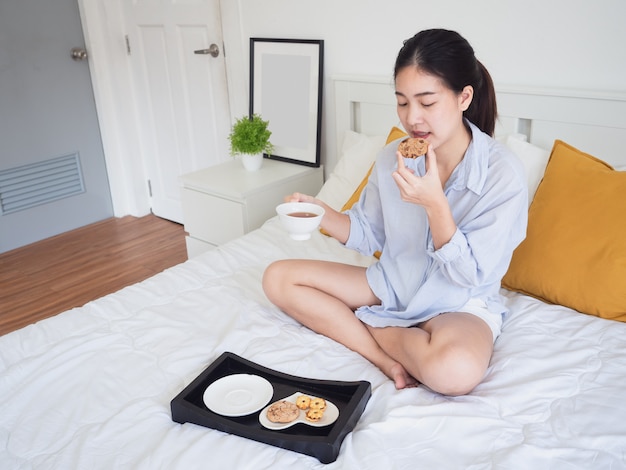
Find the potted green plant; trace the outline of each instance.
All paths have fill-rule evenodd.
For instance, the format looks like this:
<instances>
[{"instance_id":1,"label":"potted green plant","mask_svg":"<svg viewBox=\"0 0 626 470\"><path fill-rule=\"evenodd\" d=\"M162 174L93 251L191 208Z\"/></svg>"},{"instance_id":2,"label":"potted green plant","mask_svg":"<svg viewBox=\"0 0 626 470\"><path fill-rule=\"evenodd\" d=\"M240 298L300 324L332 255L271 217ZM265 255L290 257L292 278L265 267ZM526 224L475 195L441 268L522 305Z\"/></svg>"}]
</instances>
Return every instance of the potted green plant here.
<instances>
[{"instance_id":1,"label":"potted green plant","mask_svg":"<svg viewBox=\"0 0 626 470\"><path fill-rule=\"evenodd\" d=\"M263 153L271 154L274 145L269 140L272 133L268 128L269 122L262 119L260 115L256 114L249 116L244 116L236 120L229 136L231 156L241 155L243 165L249 170L256 170L262 165Z\"/></svg>"}]
</instances>

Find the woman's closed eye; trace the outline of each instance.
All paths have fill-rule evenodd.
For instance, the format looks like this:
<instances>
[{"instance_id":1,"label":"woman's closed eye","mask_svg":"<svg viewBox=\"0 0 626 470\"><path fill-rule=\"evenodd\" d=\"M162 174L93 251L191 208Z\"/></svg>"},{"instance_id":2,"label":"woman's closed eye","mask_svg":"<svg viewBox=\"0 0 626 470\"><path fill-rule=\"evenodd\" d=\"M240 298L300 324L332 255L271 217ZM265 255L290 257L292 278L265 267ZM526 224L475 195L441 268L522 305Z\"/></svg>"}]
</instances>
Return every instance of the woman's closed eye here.
<instances>
[{"instance_id":1,"label":"woman's closed eye","mask_svg":"<svg viewBox=\"0 0 626 470\"><path fill-rule=\"evenodd\" d=\"M436 102L430 102L428 103L420 103L420 106L424 108L428 108L436 104ZM405 107L409 105L409 103L407 102L398 102L397 105L399 107Z\"/></svg>"}]
</instances>

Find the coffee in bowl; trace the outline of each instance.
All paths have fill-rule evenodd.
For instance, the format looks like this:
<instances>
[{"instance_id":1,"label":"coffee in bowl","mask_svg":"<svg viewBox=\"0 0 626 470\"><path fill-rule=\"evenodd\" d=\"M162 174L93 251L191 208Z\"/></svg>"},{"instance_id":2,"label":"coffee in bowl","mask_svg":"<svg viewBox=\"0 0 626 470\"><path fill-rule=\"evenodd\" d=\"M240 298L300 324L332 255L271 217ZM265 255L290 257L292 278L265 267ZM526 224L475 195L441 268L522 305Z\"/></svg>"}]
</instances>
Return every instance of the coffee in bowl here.
<instances>
[{"instance_id":1,"label":"coffee in bowl","mask_svg":"<svg viewBox=\"0 0 626 470\"><path fill-rule=\"evenodd\" d=\"M293 240L306 240L310 238L312 232L318 228L325 211L322 207L316 204L301 202L289 202L278 205L276 211L283 226Z\"/></svg>"},{"instance_id":2,"label":"coffee in bowl","mask_svg":"<svg viewBox=\"0 0 626 470\"><path fill-rule=\"evenodd\" d=\"M306 218L315 217L318 215L312 212L293 212L286 215L293 217L299 217Z\"/></svg>"}]
</instances>

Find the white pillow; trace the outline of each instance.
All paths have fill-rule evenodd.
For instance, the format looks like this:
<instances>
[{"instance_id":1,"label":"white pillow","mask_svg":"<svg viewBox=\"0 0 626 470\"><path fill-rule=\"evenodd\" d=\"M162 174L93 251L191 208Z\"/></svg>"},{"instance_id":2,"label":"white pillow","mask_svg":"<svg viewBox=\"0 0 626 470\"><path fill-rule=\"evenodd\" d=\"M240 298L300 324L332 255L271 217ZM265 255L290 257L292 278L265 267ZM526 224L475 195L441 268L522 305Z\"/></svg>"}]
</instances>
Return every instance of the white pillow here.
<instances>
[{"instance_id":1,"label":"white pillow","mask_svg":"<svg viewBox=\"0 0 626 470\"><path fill-rule=\"evenodd\" d=\"M342 155L331 174L317 195L317 197L336 210L340 210L357 188L369 170L377 155L385 144L386 138L382 136L369 136L351 131L345 131L342 147Z\"/></svg>"},{"instance_id":2,"label":"white pillow","mask_svg":"<svg viewBox=\"0 0 626 470\"><path fill-rule=\"evenodd\" d=\"M506 139L506 144L521 160L525 168L527 177L528 191L528 203L531 203L538 186L543 177L548 160L551 152L524 141L515 135L511 135Z\"/></svg>"},{"instance_id":3,"label":"white pillow","mask_svg":"<svg viewBox=\"0 0 626 470\"><path fill-rule=\"evenodd\" d=\"M497 135L495 136L495 140L496 140L503 144L506 144L508 139L515 139L526 142L527 140L527 136L521 133L506 133L508 134Z\"/></svg>"}]
</instances>

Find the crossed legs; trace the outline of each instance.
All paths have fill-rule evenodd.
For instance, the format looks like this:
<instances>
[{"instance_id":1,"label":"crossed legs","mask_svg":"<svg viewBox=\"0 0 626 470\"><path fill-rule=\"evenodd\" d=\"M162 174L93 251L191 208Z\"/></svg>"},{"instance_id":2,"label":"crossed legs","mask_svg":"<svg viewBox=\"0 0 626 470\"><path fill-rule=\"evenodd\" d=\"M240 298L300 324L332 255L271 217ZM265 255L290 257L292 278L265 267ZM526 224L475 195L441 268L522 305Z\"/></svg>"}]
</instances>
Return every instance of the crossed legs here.
<instances>
[{"instance_id":1,"label":"crossed legs","mask_svg":"<svg viewBox=\"0 0 626 470\"><path fill-rule=\"evenodd\" d=\"M286 313L307 327L340 343L366 358L392 379L398 389L415 386L418 381L441 393L455 395L469 393L482 379L491 357L493 343L491 330L480 318L464 313L450 313L438 316L414 328L402 328L398 327L376 328L365 325L354 314L355 309L363 305L373 305L381 303L368 286L364 267L314 260L283 260L271 264L264 274L263 287L268 298Z\"/></svg>"}]
</instances>

